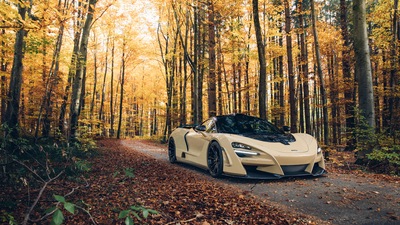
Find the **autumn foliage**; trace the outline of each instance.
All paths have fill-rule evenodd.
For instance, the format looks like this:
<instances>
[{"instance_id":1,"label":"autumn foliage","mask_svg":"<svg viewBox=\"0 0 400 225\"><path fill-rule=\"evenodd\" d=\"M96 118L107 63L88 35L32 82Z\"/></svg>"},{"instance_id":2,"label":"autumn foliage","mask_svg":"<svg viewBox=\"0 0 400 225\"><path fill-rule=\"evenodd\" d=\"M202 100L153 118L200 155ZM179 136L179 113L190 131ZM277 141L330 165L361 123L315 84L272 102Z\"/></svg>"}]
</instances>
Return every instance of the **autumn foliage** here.
<instances>
[{"instance_id":1,"label":"autumn foliage","mask_svg":"<svg viewBox=\"0 0 400 225\"><path fill-rule=\"evenodd\" d=\"M244 192L237 188L230 187L199 173L191 171L176 165L170 165L167 161L157 160L137 151L123 146L116 140L104 140L99 142L99 154L87 160L91 165L89 170L76 177L64 177L56 182L50 183L44 194L38 206L31 215L31 220L36 221L44 216L46 210L58 204L53 195L64 196L66 201L81 207L72 214L62 207L58 205L64 215L64 224L77 224L88 223L92 220L99 224L123 224L125 219L119 219L120 212L133 206L156 210L158 214L151 214L145 219L141 216L142 222L133 216L135 224L199 224L203 225L210 224L311 224L315 223L314 219L291 212L286 212L252 196L251 193ZM24 201L18 201L14 216L17 221L24 216L27 206ZM24 192L15 192L7 187L2 198L6 196L12 199L24 199ZM33 197L38 194L39 189L33 188L30 193ZM159 147L165 150L165 146ZM52 216L46 219L51 220ZM82 210L87 210L87 214Z\"/></svg>"},{"instance_id":2,"label":"autumn foliage","mask_svg":"<svg viewBox=\"0 0 400 225\"><path fill-rule=\"evenodd\" d=\"M57 152L64 167L80 165L80 153L91 148L85 145L93 138L130 138L138 136L165 141L175 126L187 124L199 124L209 115L239 113L265 117L280 127L288 124L293 132L304 132L315 136L324 148L355 151L361 163L385 173L399 174L400 104L399 85L400 25L398 0L339 0L319 1L307 0L291 1L261 0L257 1L185 0L124 1L120 0L76 0L54 1L0 0L0 103L1 129L0 164L3 168L0 177L19 189L28 176L35 177L35 172L27 169L38 165L47 168L46 150ZM212 217L210 212L201 211L201 203L192 203L183 210L168 208L168 204L160 206L153 202L143 202L132 199L115 207L116 211L127 209L129 204L142 204L159 209L171 217L171 213L180 212L174 217L183 220L201 215L196 221L217 221L225 215L223 211L212 211L222 217ZM104 190L113 191L137 178L127 181L120 176L110 177L99 170L100 180L121 183L109 186L105 182L88 195ZM62 171L44 170L43 174L52 176L40 181L46 186ZM229 214L233 219L245 215L241 204L232 191L231 198L236 199L237 215ZM360 63L359 45L371 56L363 58L368 63ZM164 222L173 221L160 215L151 218ZM138 174L147 172L138 167L134 172ZM268 221L273 218L260 217L254 218ZM155 200L148 196L141 201ZM125 196L137 194L131 190ZM43 141L49 147L43 150ZM363 38L355 32L366 34ZM183 203L183 197L175 202ZM49 195L47 201L55 198ZM357 20L358 16L367 20ZM199 185L196 190L203 191Z\"/></svg>"}]
</instances>

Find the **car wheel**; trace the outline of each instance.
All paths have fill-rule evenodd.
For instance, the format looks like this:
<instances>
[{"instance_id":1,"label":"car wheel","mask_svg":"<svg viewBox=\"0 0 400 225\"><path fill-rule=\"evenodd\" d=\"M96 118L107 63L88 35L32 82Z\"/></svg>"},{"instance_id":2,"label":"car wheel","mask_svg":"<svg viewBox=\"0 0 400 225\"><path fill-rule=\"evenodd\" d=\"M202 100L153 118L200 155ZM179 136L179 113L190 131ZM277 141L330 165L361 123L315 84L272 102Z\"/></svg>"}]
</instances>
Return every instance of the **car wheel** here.
<instances>
[{"instance_id":1,"label":"car wheel","mask_svg":"<svg viewBox=\"0 0 400 225\"><path fill-rule=\"evenodd\" d=\"M223 169L223 161L222 150L220 146L217 142L212 142L209 147L208 150L207 157L207 161L208 169L212 177L219 177L222 175Z\"/></svg>"},{"instance_id":2,"label":"car wheel","mask_svg":"<svg viewBox=\"0 0 400 225\"><path fill-rule=\"evenodd\" d=\"M176 150L175 143L173 138L170 138L168 145L168 154L169 162L171 163L175 163L177 161L176 154Z\"/></svg>"}]
</instances>

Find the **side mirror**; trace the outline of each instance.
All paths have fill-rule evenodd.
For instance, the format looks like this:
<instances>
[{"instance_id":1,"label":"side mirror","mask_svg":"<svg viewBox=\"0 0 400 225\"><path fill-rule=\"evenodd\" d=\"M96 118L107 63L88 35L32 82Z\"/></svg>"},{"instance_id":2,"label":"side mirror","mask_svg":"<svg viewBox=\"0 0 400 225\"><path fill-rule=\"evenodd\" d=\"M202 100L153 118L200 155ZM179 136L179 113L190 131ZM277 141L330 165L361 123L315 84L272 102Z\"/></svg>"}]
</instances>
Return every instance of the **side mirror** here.
<instances>
[{"instance_id":1,"label":"side mirror","mask_svg":"<svg viewBox=\"0 0 400 225\"><path fill-rule=\"evenodd\" d=\"M194 128L196 130L194 131L198 131L202 132L206 131L206 126L203 125L199 125Z\"/></svg>"},{"instance_id":2,"label":"side mirror","mask_svg":"<svg viewBox=\"0 0 400 225\"><path fill-rule=\"evenodd\" d=\"M290 132L291 130L289 126L283 126L283 131L286 132Z\"/></svg>"}]
</instances>

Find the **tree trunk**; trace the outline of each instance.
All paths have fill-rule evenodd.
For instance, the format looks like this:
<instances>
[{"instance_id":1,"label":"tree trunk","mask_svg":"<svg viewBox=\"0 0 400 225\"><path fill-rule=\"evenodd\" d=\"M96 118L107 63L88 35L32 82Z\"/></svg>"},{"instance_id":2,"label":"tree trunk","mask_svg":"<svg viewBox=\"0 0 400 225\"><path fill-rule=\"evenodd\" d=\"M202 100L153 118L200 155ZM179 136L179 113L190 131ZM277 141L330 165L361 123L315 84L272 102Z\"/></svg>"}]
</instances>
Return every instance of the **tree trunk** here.
<instances>
[{"instance_id":1,"label":"tree trunk","mask_svg":"<svg viewBox=\"0 0 400 225\"><path fill-rule=\"evenodd\" d=\"M356 63L356 68L355 73L357 78L358 84L359 105L362 115L366 120L370 127L375 128L374 94L373 93L372 76L370 56L366 23L366 11L365 0L353 0L354 26L354 44Z\"/></svg>"},{"instance_id":2,"label":"tree trunk","mask_svg":"<svg viewBox=\"0 0 400 225\"><path fill-rule=\"evenodd\" d=\"M372 75L367 31L366 22L366 9L365 0L354 0L353 3L354 25L354 46L356 63L355 67L355 72L358 84L358 98L360 111L361 115L371 130L371 132L369 133L373 133L375 128L374 94L373 92ZM372 146L369 146L368 149L363 149L363 151L359 151L358 157L358 161L364 161L366 158L366 154L372 151ZM359 140L363 142L368 140L372 140L372 137L366 137L365 140ZM368 136L372 134L365 134Z\"/></svg>"},{"instance_id":3,"label":"tree trunk","mask_svg":"<svg viewBox=\"0 0 400 225\"><path fill-rule=\"evenodd\" d=\"M194 53L193 58L194 58L193 63L195 68L193 76L192 102L193 119L193 123L196 124L200 123L199 114L201 113L199 110L199 104L198 99L199 83L198 85L199 80L198 78L200 73L198 65L200 49L199 50L200 43L199 39L200 35L199 26L200 28L199 9L199 4L198 0L196 0L196 5L194 9L193 22L193 49Z\"/></svg>"},{"instance_id":4,"label":"tree trunk","mask_svg":"<svg viewBox=\"0 0 400 225\"><path fill-rule=\"evenodd\" d=\"M355 144L353 135L354 125L355 125L354 120L354 100L353 102L354 96L353 97L354 89L354 78L351 73L350 52L350 41L348 28L347 13L347 0L340 0L340 20L341 32L343 39L342 64L342 71L345 85L344 88L345 108L346 122L346 150L352 150L355 148Z\"/></svg>"},{"instance_id":5,"label":"tree trunk","mask_svg":"<svg viewBox=\"0 0 400 225\"><path fill-rule=\"evenodd\" d=\"M208 88L208 113L209 117L216 116L217 109L216 106L216 73L215 68L216 68L215 41L215 32L216 28L214 16L214 7L213 2L209 0L208 3L208 29L209 37L208 35L209 41L208 39L209 61L209 65Z\"/></svg>"},{"instance_id":6,"label":"tree trunk","mask_svg":"<svg viewBox=\"0 0 400 225\"><path fill-rule=\"evenodd\" d=\"M43 124L42 135L47 138L50 134L51 124L50 118L52 117L52 102L51 98L53 91L54 85L55 87L58 83L59 78L58 71L59 73L60 58L62 43L63 43L64 29L65 28L64 23L60 23L58 34L55 45L52 61L47 80L45 78L44 80L46 84L45 87L45 94L43 98L43 101L40 108L39 113L38 119L36 127L35 138L36 140L38 137L38 132L41 122L42 110L45 109L44 122ZM60 4L57 8L64 13L68 3L66 1L62 8Z\"/></svg>"},{"instance_id":7,"label":"tree trunk","mask_svg":"<svg viewBox=\"0 0 400 225\"><path fill-rule=\"evenodd\" d=\"M20 107L20 101L22 81L23 64L25 41L24 39L27 33L27 32L23 27L17 31L16 36L14 48L14 56L12 69L11 73L9 89L8 96L8 106L6 110L5 117L5 122L10 130L9 134L10 134L12 138L19 138L19 130L18 119ZM18 4L18 13L23 21L26 19L27 8L22 2Z\"/></svg>"},{"instance_id":8,"label":"tree trunk","mask_svg":"<svg viewBox=\"0 0 400 225\"><path fill-rule=\"evenodd\" d=\"M109 41L110 37L107 38L106 46L105 65L103 79L102 87L102 91L100 105L99 113L98 117L99 121L102 121L103 119L103 111L105 98L106 94L105 92L107 76L108 68L108 51Z\"/></svg>"},{"instance_id":9,"label":"tree trunk","mask_svg":"<svg viewBox=\"0 0 400 225\"><path fill-rule=\"evenodd\" d=\"M81 4L79 1L77 8L77 15L75 28L74 41L74 45L72 54L71 58L71 62L69 68L67 84L66 84L63 98L62 103L60 109L60 113L59 117L58 126L59 132L64 133L65 131L65 118L67 111L67 105L71 87L74 75L76 73L78 57L79 47L82 29L81 30L81 25L80 21L83 20L83 15L81 11Z\"/></svg>"},{"instance_id":10,"label":"tree trunk","mask_svg":"<svg viewBox=\"0 0 400 225\"><path fill-rule=\"evenodd\" d=\"M197 104L198 116L198 123L204 122L203 121L203 86L205 65L204 63L200 63L196 66L198 66L197 87ZM205 60L206 44L206 36L205 27L207 26L206 22L204 18L204 10L200 10L201 14L200 15L201 21L199 25L200 27L200 35L201 39L200 39L198 51L199 57L199 62L203 62Z\"/></svg>"},{"instance_id":11,"label":"tree trunk","mask_svg":"<svg viewBox=\"0 0 400 225\"><path fill-rule=\"evenodd\" d=\"M298 131L297 126L298 118L297 105L296 96L296 92L295 75L293 71L293 63L292 48L291 25L290 6L288 0L284 0L285 16L285 26L286 38L287 54L288 66L287 64L288 69L289 85L289 93L290 115L291 132L295 133Z\"/></svg>"},{"instance_id":12,"label":"tree trunk","mask_svg":"<svg viewBox=\"0 0 400 225\"><path fill-rule=\"evenodd\" d=\"M110 88L110 136L113 137L114 137L114 104L113 106L114 100L114 64L115 58L114 60L115 46L115 42L114 37L113 37L111 53L111 69Z\"/></svg>"},{"instance_id":13,"label":"tree trunk","mask_svg":"<svg viewBox=\"0 0 400 225\"><path fill-rule=\"evenodd\" d=\"M398 69L400 61L398 56L399 52L399 45L400 33L399 29L400 23L398 16L398 0L394 0L394 10L392 24L392 29L391 52L391 57L390 64L391 62L390 79L390 88L392 92L389 101L389 116L390 126L389 130L395 141L396 139L396 132L399 128L399 117L398 119L399 112L396 112L395 109L399 110L399 98L396 91L399 85Z\"/></svg>"},{"instance_id":14,"label":"tree trunk","mask_svg":"<svg viewBox=\"0 0 400 225\"><path fill-rule=\"evenodd\" d=\"M5 96L7 95L6 86L6 75L8 64L6 60L6 52L5 48L6 44L4 40L5 39L2 39L1 44L2 48L1 52L1 56L0 63L1 63L0 67L0 71L2 71L3 72L1 76L1 96ZM5 122L6 118L5 116L7 104L6 103L6 98L2 97L1 100L1 124L3 124ZM5 29L2 29L1 32L2 35L5 35Z\"/></svg>"},{"instance_id":15,"label":"tree trunk","mask_svg":"<svg viewBox=\"0 0 400 225\"><path fill-rule=\"evenodd\" d=\"M77 68L73 83L72 89L72 93L70 111L70 140L76 141L77 137L77 132L79 119L79 115L81 106L81 95L83 84L84 75L86 68L87 52L88 42L90 31L91 26L93 19L93 15L95 7L97 0L90 0L89 3L87 17L82 32L82 37L80 45L78 57Z\"/></svg>"},{"instance_id":16,"label":"tree trunk","mask_svg":"<svg viewBox=\"0 0 400 225\"><path fill-rule=\"evenodd\" d=\"M90 107L90 117L93 118L94 108L96 104L97 88L97 78L98 80L97 67L98 63L97 62L97 49L96 47L97 45L94 46L94 51L93 55L94 59L94 68L93 77L94 75L92 97ZM94 32L94 41L96 44L96 36Z\"/></svg>"},{"instance_id":17,"label":"tree trunk","mask_svg":"<svg viewBox=\"0 0 400 225\"><path fill-rule=\"evenodd\" d=\"M303 83L302 81L303 86L304 108L305 129L305 133L312 134L311 126L310 103L309 79L308 59L307 40L306 41L307 32L305 28L305 23L303 15L304 11L303 5L304 5L302 1L300 1L299 4L299 12L300 10L299 16L300 30L301 28L300 35L300 45L301 70L302 76Z\"/></svg>"},{"instance_id":18,"label":"tree trunk","mask_svg":"<svg viewBox=\"0 0 400 225\"><path fill-rule=\"evenodd\" d=\"M265 119L267 119L266 96L266 69L265 48L265 44L264 46L262 35L259 17L259 15L258 0L252 0L253 10L253 17L257 42L258 58L260 68L259 75L259 114L260 118Z\"/></svg>"},{"instance_id":19,"label":"tree trunk","mask_svg":"<svg viewBox=\"0 0 400 225\"><path fill-rule=\"evenodd\" d=\"M117 133L117 139L120 139L121 135L122 118L123 110L124 89L125 73L125 47L126 43L124 39L122 50L122 56L121 81L120 99L119 112L119 117Z\"/></svg>"},{"instance_id":20,"label":"tree trunk","mask_svg":"<svg viewBox=\"0 0 400 225\"><path fill-rule=\"evenodd\" d=\"M324 143L325 145L329 145L329 133L328 118L328 114L327 101L326 92L325 81L322 73L322 69L319 44L318 35L316 28L316 17L315 13L314 0L311 0L312 27L314 39L315 49L315 53L317 68L317 73L320 80L320 91L323 108L323 120L324 128L323 126L324 136Z\"/></svg>"}]
</instances>

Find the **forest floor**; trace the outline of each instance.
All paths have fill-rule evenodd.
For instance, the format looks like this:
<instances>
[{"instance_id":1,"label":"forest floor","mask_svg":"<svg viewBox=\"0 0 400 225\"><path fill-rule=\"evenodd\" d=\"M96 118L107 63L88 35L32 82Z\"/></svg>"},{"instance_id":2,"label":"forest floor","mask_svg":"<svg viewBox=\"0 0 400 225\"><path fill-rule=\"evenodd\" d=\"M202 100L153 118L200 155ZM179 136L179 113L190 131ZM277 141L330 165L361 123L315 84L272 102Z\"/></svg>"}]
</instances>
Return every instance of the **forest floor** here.
<instances>
[{"instance_id":1,"label":"forest floor","mask_svg":"<svg viewBox=\"0 0 400 225\"><path fill-rule=\"evenodd\" d=\"M317 178L309 177L280 179L282 180L253 180L225 177L221 179L214 179L205 171L187 165L179 164L170 166L177 167L181 170L196 173L213 183L217 183L225 187L239 189L243 196L252 196L265 203L278 208L280 212L285 212L289 215L296 213L312 216L316 219L315 223L347 224L400 224L400 178L382 174L374 174L363 171L361 167L354 164L355 159L352 152L336 151L331 151L327 165L328 175ZM153 157L161 161L168 162L166 145L157 144L147 141L125 140L120 142L125 146Z\"/></svg>"},{"instance_id":2,"label":"forest floor","mask_svg":"<svg viewBox=\"0 0 400 225\"><path fill-rule=\"evenodd\" d=\"M151 215L141 220L134 218L135 224L198 224L202 225L215 224L400 224L400 178L386 175L365 173L354 167L350 162L350 156L344 153L331 154L331 160L328 164L328 176L316 178L295 178L276 180L246 180L224 177L216 180L202 170L182 164L170 164L167 159L167 146L148 141L138 140L98 140L99 154L88 160L93 164L91 169L82 179L62 179L49 184L30 219L35 220L43 217L44 210L55 204L53 194L67 196L66 201L79 205L90 213L86 213L81 210L73 215L62 208L66 224L88 224L92 220L99 224L123 224L126 219L118 219L120 212L134 206L140 206L150 209L156 210L159 214ZM26 212L27 199L26 190L15 192L5 189L0 195L0 200L15 200L19 206L14 214L16 220L21 221ZM39 189L29 190L30 201L38 194Z\"/></svg>"}]
</instances>

